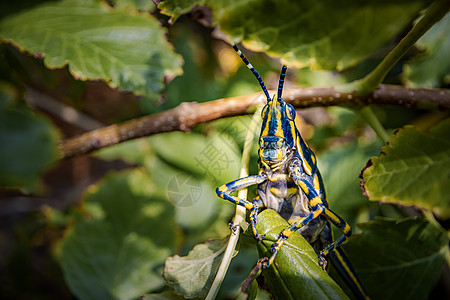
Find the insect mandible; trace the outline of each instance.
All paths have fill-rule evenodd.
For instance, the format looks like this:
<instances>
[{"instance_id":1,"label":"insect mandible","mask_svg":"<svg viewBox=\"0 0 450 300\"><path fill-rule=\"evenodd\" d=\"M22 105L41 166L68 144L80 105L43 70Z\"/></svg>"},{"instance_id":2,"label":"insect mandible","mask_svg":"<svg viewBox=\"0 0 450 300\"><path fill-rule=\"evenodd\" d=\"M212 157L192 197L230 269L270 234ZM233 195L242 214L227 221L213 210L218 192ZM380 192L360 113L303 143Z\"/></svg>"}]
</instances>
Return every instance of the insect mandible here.
<instances>
[{"instance_id":1,"label":"insect mandible","mask_svg":"<svg viewBox=\"0 0 450 300\"><path fill-rule=\"evenodd\" d=\"M327 264L327 255L357 297L363 299L368 298L347 257L340 246L351 234L352 230L348 223L330 209L328 204L322 179L318 168L315 154L302 138L296 126L295 121L296 112L292 105L283 101L282 92L287 68L284 64L281 71L277 93L271 98L261 77L233 42L232 46L257 79L267 99L261 114L262 124L259 142L259 174L249 176L232 181L217 188L216 192L218 196L239 205L243 206L250 211L250 220L253 233L258 240L262 240L263 236L259 234L256 228L257 219L259 208L273 209L291 224L280 233L278 239L272 246L272 255L264 265L266 268L272 265L277 254L284 242L293 233L297 231L312 245L318 255L319 264L325 269ZM231 195L231 193L256 184L258 185L257 191L258 195L251 202ZM343 233L340 237L334 241L331 229L331 222Z\"/></svg>"}]
</instances>

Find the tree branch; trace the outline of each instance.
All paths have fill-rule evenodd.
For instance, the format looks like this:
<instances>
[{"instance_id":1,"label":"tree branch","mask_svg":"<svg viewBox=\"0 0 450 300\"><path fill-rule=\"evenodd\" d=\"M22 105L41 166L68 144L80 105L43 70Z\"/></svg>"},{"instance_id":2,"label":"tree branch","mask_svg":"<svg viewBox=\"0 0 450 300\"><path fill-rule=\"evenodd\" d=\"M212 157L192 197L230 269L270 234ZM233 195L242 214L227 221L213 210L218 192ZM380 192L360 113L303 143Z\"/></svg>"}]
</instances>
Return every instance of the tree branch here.
<instances>
[{"instance_id":1,"label":"tree branch","mask_svg":"<svg viewBox=\"0 0 450 300\"><path fill-rule=\"evenodd\" d=\"M220 99L203 103L189 102L183 102L176 108L154 115L139 118L101 128L73 137L63 140L60 145L60 159L86 154L95 150L130 140L165 132L178 131L189 131L193 126L226 117L248 114L255 105L265 103L265 98L260 92L251 95ZM356 91L350 92L342 92L332 87L318 88L298 88L286 90L283 98L297 108L303 108L315 106L334 106L338 105L353 106L368 104L391 105L440 110L450 110L450 90L444 89L411 89L403 87L387 85L381 85L368 95L360 96Z\"/></svg>"},{"instance_id":2,"label":"tree branch","mask_svg":"<svg viewBox=\"0 0 450 300\"><path fill-rule=\"evenodd\" d=\"M383 80L388 73L406 52L428 31L431 27L445 16L449 10L450 1L446 0L437 0L433 2L424 15L395 47L383 60L375 69L362 79L349 84L352 90L354 89L358 90L361 94L365 94L375 89Z\"/></svg>"}]
</instances>

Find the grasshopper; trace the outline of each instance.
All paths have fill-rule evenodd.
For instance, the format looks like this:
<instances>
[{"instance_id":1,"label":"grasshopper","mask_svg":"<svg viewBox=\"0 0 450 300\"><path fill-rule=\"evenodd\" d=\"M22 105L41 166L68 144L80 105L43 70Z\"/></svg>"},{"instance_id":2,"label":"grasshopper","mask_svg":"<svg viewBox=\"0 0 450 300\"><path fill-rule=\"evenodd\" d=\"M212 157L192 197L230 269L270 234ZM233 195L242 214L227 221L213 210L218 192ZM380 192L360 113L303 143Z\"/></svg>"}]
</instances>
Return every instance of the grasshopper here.
<instances>
[{"instance_id":1,"label":"grasshopper","mask_svg":"<svg viewBox=\"0 0 450 300\"><path fill-rule=\"evenodd\" d=\"M262 124L259 142L259 174L237 179L221 186L216 189L217 196L244 207L250 211L250 220L253 233L258 240L262 240L263 236L257 232L256 227L258 212L261 208L274 209L291 225L282 231L271 249L272 255L264 264L265 269L270 267L283 243L293 233L297 231L312 245L318 255L319 264L325 269L327 265L327 255L357 297L363 299L368 298L347 257L340 246L351 234L352 230L348 223L330 209L328 204L322 179L317 166L317 160L315 154L301 136L295 124L296 112L292 105L284 101L282 93L287 67L283 65L280 76L277 94L270 98L268 91L261 77L234 43L232 43L234 49L257 79L267 99L261 114ZM257 190L258 196L251 202L231 195L231 193L256 184L258 185ZM334 241L331 229L333 223L343 234Z\"/></svg>"}]
</instances>

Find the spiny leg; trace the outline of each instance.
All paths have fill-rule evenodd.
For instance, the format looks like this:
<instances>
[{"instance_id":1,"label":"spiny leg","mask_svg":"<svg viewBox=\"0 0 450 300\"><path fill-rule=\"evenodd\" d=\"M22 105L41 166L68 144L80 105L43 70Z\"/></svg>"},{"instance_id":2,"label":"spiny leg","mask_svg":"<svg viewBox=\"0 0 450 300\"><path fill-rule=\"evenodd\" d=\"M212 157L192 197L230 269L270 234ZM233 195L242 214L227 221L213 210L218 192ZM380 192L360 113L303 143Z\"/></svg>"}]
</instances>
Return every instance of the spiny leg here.
<instances>
[{"instance_id":1,"label":"spiny leg","mask_svg":"<svg viewBox=\"0 0 450 300\"><path fill-rule=\"evenodd\" d=\"M260 197L259 195L252 200L253 207L250 211L250 220L253 232L256 238L257 239L261 241L264 237L263 235L259 234L256 228L257 221L258 211L259 208L263 206L259 205L257 205L261 202Z\"/></svg>"},{"instance_id":2,"label":"spiny leg","mask_svg":"<svg viewBox=\"0 0 450 300\"><path fill-rule=\"evenodd\" d=\"M257 208L255 200L254 198L253 203L235 196L230 195L232 192L237 191L252 185L261 183L267 179L267 175L263 174L258 175L254 175L242 178L236 180L223 185L217 188L216 191L217 195L223 199L228 200L233 203L242 206L251 211L251 221L253 213L255 220L254 225L252 221L252 228L254 233L257 238L262 238L256 230L256 219L258 206ZM233 230L235 224L230 224L230 228Z\"/></svg>"},{"instance_id":3,"label":"spiny leg","mask_svg":"<svg viewBox=\"0 0 450 300\"><path fill-rule=\"evenodd\" d=\"M319 259L321 262L326 261L325 258L330 252L335 250L335 248L339 247L347 238L351 236L352 232L352 230L349 224L338 215L331 210L327 208L325 208L324 213L324 215L344 234L341 236L332 243L326 246L325 247L319 254Z\"/></svg>"},{"instance_id":4,"label":"spiny leg","mask_svg":"<svg viewBox=\"0 0 450 300\"><path fill-rule=\"evenodd\" d=\"M310 221L319 217L326 208L323 204L321 198L316 190L307 179L307 177L303 178L294 178L294 180L299 187L303 190L310 200L311 211L308 215L292 224L281 233L277 240L272 246L272 255L268 262L266 263L266 267L270 266L273 262L279 250L286 239L288 239L291 234L309 223Z\"/></svg>"},{"instance_id":5,"label":"spiny leg","mask_svg":"<svg viewBox=\"0 0 450 300\"><path fill-rule=\"evenodd\" d=\"M305 193L310 199L310 205L319 205L323 207L322 214L332 223L339 228L343 235L333 242L325 246L323 250L318 253L319 263L325 270L327 265L326 256L328 255L336 268L359 299L369 299L354 271L351 264L340 245L351 235L352 231L348 223L327 207L327 203L324 193L321 194L320 181L317 175L313 176L312 185L310 178L302 174L298 166L291 169L291 175L296 183L300 186ZM311 195L316 197L311 199ZM321 197L317 196L319 194Z\"/></svg>"},{"instance_id":6,"label":"spiny leg","mask_svg":"<svg viewBox=\"0 0 450 300\"><path fill-rule=\"evenodd\" d=\"M293 233L297 231L302 227L308 224L311 220L315 219L320 216L325 208L320 202L316 206L312 207L312 211L305 217L295 222L285 229L282 232L279 236L276 242L272 244L272 255L268 262L266 263L265 267L269 267L273 262L278 252L281 248L283 244Z\"/></svg>"}]
</instances>

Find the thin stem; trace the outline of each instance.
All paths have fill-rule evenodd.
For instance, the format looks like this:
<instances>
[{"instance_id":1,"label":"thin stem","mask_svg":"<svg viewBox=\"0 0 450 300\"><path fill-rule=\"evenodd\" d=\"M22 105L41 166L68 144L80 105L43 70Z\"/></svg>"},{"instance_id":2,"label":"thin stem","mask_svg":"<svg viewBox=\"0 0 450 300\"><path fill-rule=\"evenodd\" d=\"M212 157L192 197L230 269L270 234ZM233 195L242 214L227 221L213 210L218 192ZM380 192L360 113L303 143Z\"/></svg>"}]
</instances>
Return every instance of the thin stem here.
<instances>
[{"instance_id":1,"label":"thin stem","mask_svg":"<svg viewBox=\"0 0 450 300\"><path fill-rule=\"evenodd\" d=\"M369 125L374 130L378 137L382 140L385 145L389 139L389 135L384 128L379 120L374 113L371 107L370 106L366 106L359 110L359 113L363 120L365 120Z\"/></svg>"},{"instance_id":2,"label":"thin stem","mask_svg":"<svg viewBox=\"0 0 450 300\"><path fill-rule=\"evenodd\" d=\"M371 73L362 79L356 82L356 88L360 94L366 94L376 89L383 80L387 74L407 51L411 47L436 23L446 15L449 9L450 4L448 0L438 0L434 1L421 20L414 25L412 29L408 33Z\"/></svg>"},{"instance_id":3,"label":"thin stem","mask_svg":"<svg viewBox=\"0 0 450 300\"><path fill-rule=\"evenodd\" d=\"M218 270L215 278L206 298L206 300L210 300L215 299L226 274L232 258L239 238L240 228L245 220L246 210L243 206L236 205L236 210L233 222L235 229L230 235L227 247L225 251L224 256ZM260 113L260 109L257 109L252 118L246 137L242 156L241 165L240 178L248 176L248 172L250 157L250 153L252 146L254 137L258 127L258 120ZM241 199L247 199L247 189L243 189L239 191L238 196Z\"/></svg>"}]
</instances>

